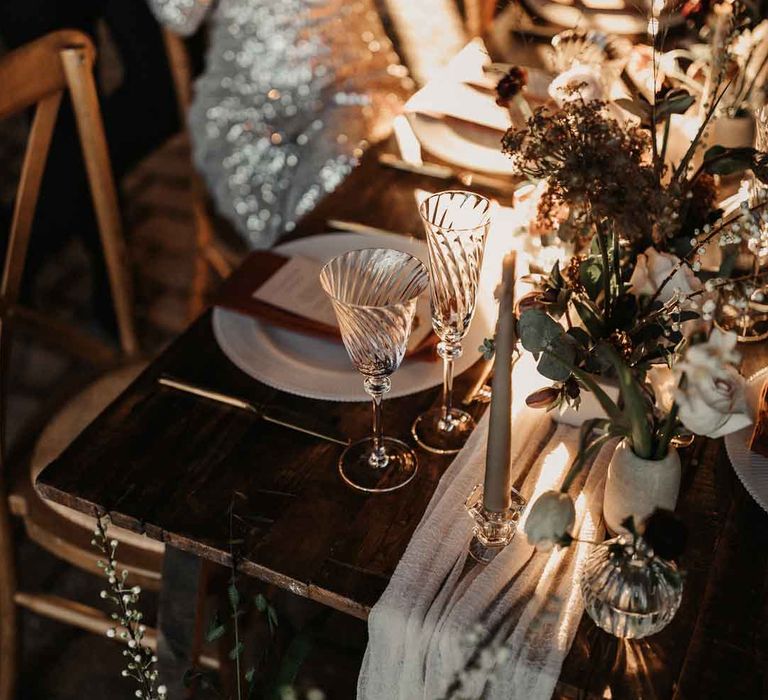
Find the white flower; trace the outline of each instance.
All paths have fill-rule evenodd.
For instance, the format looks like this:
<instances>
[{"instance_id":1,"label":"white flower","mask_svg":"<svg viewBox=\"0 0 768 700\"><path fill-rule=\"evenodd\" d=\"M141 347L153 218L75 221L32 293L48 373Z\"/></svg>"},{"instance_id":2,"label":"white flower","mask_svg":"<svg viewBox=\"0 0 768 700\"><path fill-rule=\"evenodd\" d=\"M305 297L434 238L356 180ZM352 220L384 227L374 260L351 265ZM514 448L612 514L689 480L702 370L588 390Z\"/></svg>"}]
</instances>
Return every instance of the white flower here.
<instances>
[{"instance_id":1,"label":"white flower","mask_svg":"<svg viewBox=\"0 0 768 700\"><path fill-rule=\"evenodd\" d=\"M559 491L550 490L543 493L532 505L526 519L524 530L529 542L539 550L548 551L568 533L575 521L575 510L573 502L568 495Z\"/></svg>"},{"instance_id":2,"label":"white flower","mask_svg":"<svg viewBox=\"0 0 768 700\"><path fill-rule=\"evenodd\" d=\"M572 67L561 73L552 81L548 89L549 94L557 103L561 109L566 103L580 99L586 102L606 99L606 93L601 72L597 67L579 63L575 63ZM570 90L575 87L575 92Z\"/></svg>"},{"instance_id":3,"label":"white flower","mask_svg":"<svg viewBox=\"0 0 768 700\"><path fill-rule=\"evenodd\" d=\"M679 258L673 254L659 251L650 246L643 254L638 255L636 265L630 280L631 291L636 295L653 295L680 262ZM701 289L702 283L685 263L675 273L659 294L658 300L662 303L666 303L678 292L686 296Z\"/></svg>"},{"instance_id":4,"label":"white flower","mask_svg":"<svg viewBox=\"0 0 768 700\"><path fill-rule=\"evenodd\" d=\"M676 376L685 375L684 386L676 390L675 399L679 408L679 418L687 429L697 434L717 438L743 428L751 423L747 411L743 378L733 365L740 358L735 349L737 338L735 333L727 333L714 329L708 341L690 347L683 360L676 367Z\"/></svg>"},{"instance_id":5,"label":"white flower","mask_svg":"<svg viewBox=\"0 0 768 700\"><path fill-rule=\"evenodd\" d=\"M667 365L652 365L647 372L647 378L651 385L657 405L666 412L671 410L674 399L674 394L676 386L676 379L672 370Z\"/></svg>"}]
</instances>

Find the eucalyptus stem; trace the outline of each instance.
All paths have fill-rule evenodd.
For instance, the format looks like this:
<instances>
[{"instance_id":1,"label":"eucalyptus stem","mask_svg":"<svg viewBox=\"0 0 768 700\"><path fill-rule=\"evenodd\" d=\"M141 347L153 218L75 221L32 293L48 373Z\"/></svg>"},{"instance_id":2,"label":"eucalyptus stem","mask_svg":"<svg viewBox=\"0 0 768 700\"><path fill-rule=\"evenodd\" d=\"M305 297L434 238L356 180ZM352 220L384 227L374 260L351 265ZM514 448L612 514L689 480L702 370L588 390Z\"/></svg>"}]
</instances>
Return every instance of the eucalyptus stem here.
<instances>
[{"instance_id":1,"label":"eucalyptus stem","mask_svg":"<svg viewBox=\"0 0 768 700\"><path fill-rule=\"evenodd\" d=\"M663 459L668 454L669 446L677 419L679 408L677 403L673 403L665 421L662 432L658 441L654 455L654 459L659 460Z\"/></svg>"},{"instance_id":2,"label":"eucalyptus stem","mask_svg":"<svg viewBox=\"0 0 768 700\"><path fill-rule=\"evenodd\" d=\"M237 594L236 579L236 574L237 568L233 545L234 531L234 499L230 502L229 519L229 540L230 566L230 588L228 596L232 610L233 625L235 645L234 648L234 655L236 678L236 690L238 700L242 700L241 664L240 666L241 647L239 636L239 594Z\"/></svg>"},{"instance_id":3,"label":"eucalyptus stem","mask_svg":"<svg viewBox=\"0 0 768 700\"><path fill-rule=\"evenodd\" d=\"M658 171L660 175L663 170L668 146L671 124L671 115L667 117L664 126L664 130L662 140L662 146L660 155L658 160L659 164Z\"/></svg>"},{"instance_id":4,"label":"eucalyptus stem","mask_svg":"<svg viewBox=\"0 0 768 700\"><path fill-rule=\"evenodd\" d=\"M611 284L610 267L607 240L604 235L602 223L596 223L596 235L600 251L603 268L603 284L605 311L606 319L611 316L612 305Z\"/></svg>"}]
</instances>

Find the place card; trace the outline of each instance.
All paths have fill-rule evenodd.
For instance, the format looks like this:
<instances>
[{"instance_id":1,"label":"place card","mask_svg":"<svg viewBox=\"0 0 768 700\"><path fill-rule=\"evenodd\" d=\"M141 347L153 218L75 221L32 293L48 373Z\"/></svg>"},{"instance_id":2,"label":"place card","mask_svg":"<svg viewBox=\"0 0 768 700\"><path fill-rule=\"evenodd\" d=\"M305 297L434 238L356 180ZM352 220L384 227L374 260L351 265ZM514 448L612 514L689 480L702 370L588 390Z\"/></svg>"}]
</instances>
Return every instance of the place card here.
<instances>
[{"instance_id":1,"label":"place card","mask_svg":"<svg viewBox=\"0 0 768 700\"><path fill-rule=\"evenodd\" d=\"M300 256L295 256L290 258L259 286L253 294L255 300L319 324L337 329L338 323L330 301L319 283L319 276L324 263ZM406 348L410 352L420 349L432 332L428 294L422 294L417 303L417 308L412 331Z\"/></svg>"},{"instance_id":2,"label":"place card","mask_svg":"<svg viewBox=\"0 0 768 700\"><path fill-rule=\"evenodd\" d=\"M290 258L254 292L253 297L260 301L300 316L334 327L338 325L331 303L319 284L319 277L322 265L316 261L300 256L295 256Z\"/></svg>"}]
</instances>

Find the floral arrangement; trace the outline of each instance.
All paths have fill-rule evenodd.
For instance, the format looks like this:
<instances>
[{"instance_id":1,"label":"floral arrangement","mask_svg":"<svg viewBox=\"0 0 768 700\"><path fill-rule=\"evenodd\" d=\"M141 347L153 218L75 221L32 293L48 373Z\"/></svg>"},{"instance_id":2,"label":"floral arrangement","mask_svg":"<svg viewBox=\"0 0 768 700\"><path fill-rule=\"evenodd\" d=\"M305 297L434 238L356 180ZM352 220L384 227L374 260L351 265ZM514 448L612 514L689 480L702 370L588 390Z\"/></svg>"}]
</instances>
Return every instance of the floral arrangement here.
<instances>
[{"instance_id":1,"label":"floral arrangement","mask_svg":"<svg viewBox=\"0 0 768 700\"><path fill-rule=\"evenodd\" d=\"M735 253L745 240L753 247L767 221L766 201L744 202L736 214L725 218L719 204L717 177L751 170L756 180L768 184L768 155L753 148L710 147L695 168L693 158L702 145L706 129L728 87L721 89L679 162L668 162L672 118L694 109L696 98L683 87L664 84L651 104L640 96L608 103L594 94L587 82L574 81L560 87L571 97L555 106L538 107L523 128L510 128L501 144L521 176L545 183L533 231L551 230L575 252L568 262L532 279L537 289L520 303L520 336L524 348L540 356L538 372L557 383L529 397L529 405L551 409L568 404L577 409L584 383L568 370L569 364L587 373L616 379L616 366L595 348L607 343L641 376L654 364L672 365L693 319L711 319L715 306L714 296L720 287L734 283L721 278L700 281L701 257L713 241ZM732 254L723 265L723 273L734 260ZM555 354L567 363L554 361Z\"/></svg>"},{"instance_id":2,"label":"floral arrangement","mask_svg":"<svg viewBox=\"0 0 768 700\"><path fill-rule=\"evenodd\" d=\"M667 397L647 384L640 382L630 367L611 346L604 344L598 349L616 369L620 391L620 402L613 401L589 375L576 368L572 368L576 376L592 390L605 411L607 418L587 421L582 425L578 455L558 491L546 491L532 506L526 522L525 531L530 541L538 547L546 549L556 544L568 544L575 518L574 504L567 493L574 479L606 443L615 438L625 439L637 457L647 460L661 460L667 455L672 439L687 433L718 437L747 426L752 421L746 414L744 380L735 367L740 358L735 349L736 335L715 330L707 341L689 346L675 369L675 387Z\"/></svg>"}]
</instances>

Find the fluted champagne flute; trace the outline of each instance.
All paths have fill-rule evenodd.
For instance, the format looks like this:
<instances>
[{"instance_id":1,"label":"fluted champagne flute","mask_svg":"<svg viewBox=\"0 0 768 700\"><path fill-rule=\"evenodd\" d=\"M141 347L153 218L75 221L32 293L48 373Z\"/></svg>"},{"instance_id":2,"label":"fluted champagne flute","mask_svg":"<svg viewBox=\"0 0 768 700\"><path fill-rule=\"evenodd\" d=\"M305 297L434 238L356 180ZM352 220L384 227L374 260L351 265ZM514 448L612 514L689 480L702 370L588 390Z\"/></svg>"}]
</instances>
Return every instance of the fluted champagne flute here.
<instances>
[{"instance_id":1,"label":"fluted champagne flute","mask_svg":"<svg viewBox=\"0 0 768 700\"><path fill-rule=\"evenodd\" d=\"M485 244L490 225L490 200L471 192L452 190L433 194L421 204L420 213L426 230L430 272L431 312L433 327L440 340L436 349L443 360L443 386L442 405L419 415L412 427L412 434L419 445L432 452L450 454L458 452L465 443L475 426L473 418L466 412L452 406L454 363L462 354L462 341L469 329L474 313Z\"/></svg>"},{"instance_id":2,"label":"fluted champagne flute","mask_svg":"<svg viewBox=\"0 0 768 700\"><path fill-rule=\"evenodd\" d=\"M354 366L364 377L365 391L371 396L373 408L373 429L371 437L352 443L342 454L339 461L339 471L343 479L354 488L368 492L388 492L405 486L416 475L417 459L412 449L402 441L383 435L381 408L382 398L391 388L391 376L401 364L412 328L418 296L428 287L429 277L426 267L415 257L397 250L374 248L347 252L331 260L321 271L320 281L334 308L344 345Z\"/></svg>"}]
</instances>

